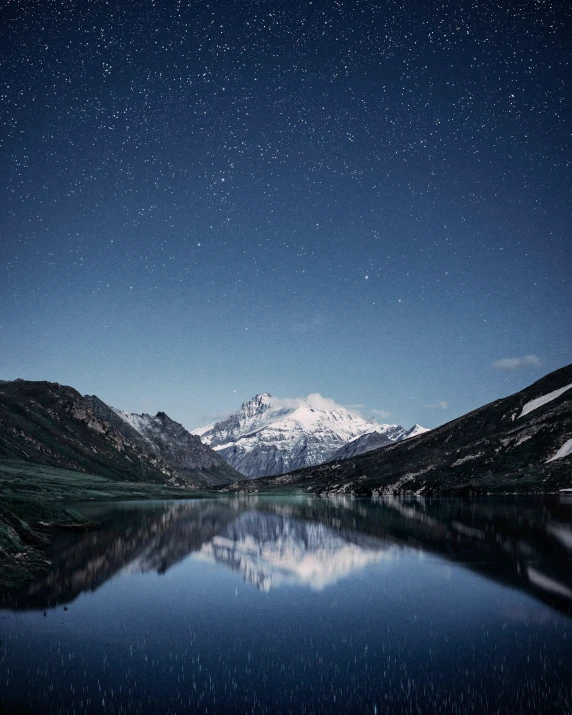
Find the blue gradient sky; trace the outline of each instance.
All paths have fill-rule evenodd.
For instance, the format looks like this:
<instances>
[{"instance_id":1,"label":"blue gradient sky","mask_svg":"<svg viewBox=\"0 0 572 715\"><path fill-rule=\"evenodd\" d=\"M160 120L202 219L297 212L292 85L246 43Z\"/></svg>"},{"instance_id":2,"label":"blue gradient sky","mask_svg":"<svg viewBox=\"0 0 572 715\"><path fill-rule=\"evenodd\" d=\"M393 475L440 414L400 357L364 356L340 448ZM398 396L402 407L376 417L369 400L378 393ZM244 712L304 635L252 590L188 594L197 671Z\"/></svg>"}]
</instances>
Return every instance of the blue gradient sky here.
<instances>
[{"instance_id":1,"label":"blue gradient sky","mask_svg":"<svg viewBox=\"0 0 572 715\"><path fill-rule=\"evenodd\" d=\"M150 2L22 2L3 9L2 138L0 149L0 378L46 379L66 383L131 412L163 410L191 429L229 412L259 391L294 397L317 391L344 404L362 405L362 413L391 412L380 420L433 427L477 406L517 390L572 359L571 206L570 9L566 2L324 2ZM492 366L498 359L537 356L507 369Z\"/></svg>"}]
</instances>

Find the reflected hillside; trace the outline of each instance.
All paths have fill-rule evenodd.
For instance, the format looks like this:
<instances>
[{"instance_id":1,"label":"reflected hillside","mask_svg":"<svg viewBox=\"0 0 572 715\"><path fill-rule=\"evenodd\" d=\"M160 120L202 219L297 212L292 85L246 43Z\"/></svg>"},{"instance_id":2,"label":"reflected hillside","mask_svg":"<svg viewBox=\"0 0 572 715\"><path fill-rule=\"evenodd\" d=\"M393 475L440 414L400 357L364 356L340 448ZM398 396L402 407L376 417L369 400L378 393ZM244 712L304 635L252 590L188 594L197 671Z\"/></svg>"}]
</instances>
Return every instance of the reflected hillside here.
<instances>
[{"instance_id":1,"label":"reflected hillside","mask_svg":"<svg viewBox=\"0 0 572 715\"><path fill-rule=\"evenodd\" d=\"M341 529L350 529L401 547L409 547L437 555L505 585L518 588L567 614L572 615L572 497L468 499L438 499L385 497L375 500L331 499L306 499L295 505L267 504L264 508Z\"/></svg>"},{"instance_id":2,"label":"reflected hillside","mask_svg":"<svg viewBox=\"0 0 572 715\"><path fill-rule=\"evenodd\" d=\"M400 549L409 548L436 555L510 587L517 588L567 614L572 614L572 497L536 499L473 500L406 498L389 498L374 500L243 497L234 499L125 506L107 505L105 512L88 514L102 523L101 530L59 539L52 548L53 570L44 578L3 602L11 608L45 608L72 601L83 591L94 590L124 569L163 573L190 555L222 565L241 573L244 580L265 591L286 585L322 589L376 562L399 557Z\"/></svg>"},{"instance_id":3,"label":"reflected hillside","mask_svg":"<svg viewBox=\"0 0 572 715\"><path fill-rule=\"evenodd\" d=\"M156 504L140 503L131 506L108 504L106 511L89 509L90 517L100 522L101 528L96 531L56 538L48 554L53 566L52 570L42 579L31 584L18 593L5 595L0 603L15 608L47 608L72 601L82 592L95 590L126 568L142 571L154 570L163 573L194 551L199 550L204 543L222 530L236 515L236 511L225 502L199 500Z\"/></svg>"}]
</instances>

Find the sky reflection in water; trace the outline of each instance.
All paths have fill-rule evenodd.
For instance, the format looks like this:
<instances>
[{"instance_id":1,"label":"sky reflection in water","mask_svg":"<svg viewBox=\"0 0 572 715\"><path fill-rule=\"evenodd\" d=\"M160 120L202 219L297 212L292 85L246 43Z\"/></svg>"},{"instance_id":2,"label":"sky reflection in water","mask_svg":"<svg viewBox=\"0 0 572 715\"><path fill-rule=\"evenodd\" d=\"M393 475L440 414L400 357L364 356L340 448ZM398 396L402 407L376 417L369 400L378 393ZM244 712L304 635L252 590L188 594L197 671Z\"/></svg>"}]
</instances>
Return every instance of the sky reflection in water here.
<instances>
[{"instance_id":1,"label":"sky reflection in water","mask_svg":"<svg viewBox=\"0 0 572 715\"><path fill-rule=\"evenodd\" d=\"M460 712L505 710L565 712L570 710L572 569L570 547L572 500L389 500L384 501L252 498L178 503L89 506L90 515L102 521L101 531L60 539L53 548L54 572L7 601L0 612L1 704L9 709L24 706L40 712L123 712L237 711L242 712Z\"/></svg>"}]
</instances>

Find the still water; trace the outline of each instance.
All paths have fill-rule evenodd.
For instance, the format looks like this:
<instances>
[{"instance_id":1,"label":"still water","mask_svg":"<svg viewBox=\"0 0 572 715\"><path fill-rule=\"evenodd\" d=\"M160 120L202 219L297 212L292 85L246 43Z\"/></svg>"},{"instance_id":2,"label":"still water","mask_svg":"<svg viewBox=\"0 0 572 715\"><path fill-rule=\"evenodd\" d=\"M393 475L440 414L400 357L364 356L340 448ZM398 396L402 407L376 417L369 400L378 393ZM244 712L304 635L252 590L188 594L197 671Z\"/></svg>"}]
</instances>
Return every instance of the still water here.
<instances>
[{"instance_id":1,"label":"still water","mask_svg":"<svg viewBox=\"0 0 572 715\"><path fill-rule=\"evenodd\" d=\"M0 712L73 713L201 713L234 712L310 713L331 712L380 713L571 713L572 705L572 498L453 500L396 499L364 500L247 497L201 501L81 505L82 511L102 524L100 531L58 538L51 549L52 573L23 591L0 599Z\"/></svg>"}]
</instances>

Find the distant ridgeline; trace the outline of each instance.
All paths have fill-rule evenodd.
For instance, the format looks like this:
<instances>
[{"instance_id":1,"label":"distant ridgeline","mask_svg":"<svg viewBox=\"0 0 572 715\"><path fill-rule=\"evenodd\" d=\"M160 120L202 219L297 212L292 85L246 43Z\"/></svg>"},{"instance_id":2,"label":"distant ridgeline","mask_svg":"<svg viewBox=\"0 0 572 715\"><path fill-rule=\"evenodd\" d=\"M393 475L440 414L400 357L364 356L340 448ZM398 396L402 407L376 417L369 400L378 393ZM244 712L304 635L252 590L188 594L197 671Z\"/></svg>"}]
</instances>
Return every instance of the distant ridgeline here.
<instances>
[{"instance_id":1,"label":"distant ridgeline","mask_svg":"<svg viewBox=\"0 0 572 715\"><path fill-rule=\"evenodd\" d=\"M221 487L223 491L246 492L270 491L276 489L288 491L296 490L325 495L351 495L376 496L388 494L411 494L424 495L441 494L464 495L492 493L540 493L572 490L572 364L544 377L522 391L484 406L440 427L408 439L339 461L299 470L281 476L237 483L228 487Z\"/></svg>"},{"instance_id":2,"label":"distant ridgeline","mask_svg":"<svg viewBox=\"0 0 572 715\"><path fill-rule=\"evenodd\" d=\"M240 475L209 447L161 411L156 416L128 414L110 407L94 396L83 396L72 388L55 383L16 380L11 382L0 382L0 457L24 460L32 463L79 471L121 481L158 483L186 488L212 487L240 479Z\"/></svg>"}]
</instances>

